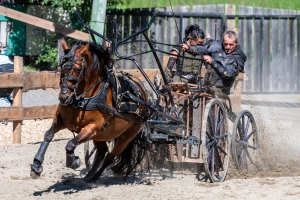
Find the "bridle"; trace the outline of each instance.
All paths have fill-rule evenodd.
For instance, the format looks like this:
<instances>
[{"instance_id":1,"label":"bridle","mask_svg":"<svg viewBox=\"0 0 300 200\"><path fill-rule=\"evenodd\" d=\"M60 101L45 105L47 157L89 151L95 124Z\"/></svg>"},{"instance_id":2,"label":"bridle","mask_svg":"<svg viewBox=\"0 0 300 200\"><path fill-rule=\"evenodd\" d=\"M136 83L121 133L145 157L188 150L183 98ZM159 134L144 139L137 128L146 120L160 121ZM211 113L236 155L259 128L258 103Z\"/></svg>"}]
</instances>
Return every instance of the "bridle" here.
<instances>
[{"instance_id":1,"label":"bridle","mask_svg":"<svg viewBox=\"0 0 300 200\"><path fill-rule=\"evenodd\" d=\"M74 59L75 52L79 47L79 45L74 45L70 51L64 56L61 59L61 63L63 63L61 69L61 94L65 94L70 90L72 91L71 95L68 97L72 99L71 100L68 104L72 104L73 96L77 101L79 100L85 97L85 96L91 89L95 87L100 83L102 82L103 78L101 78L90 87L81 94L77 96L77 91L79 84L84 77L85 79L86 73L86 67L87 65L85 57L81 57L76 59ZM78 77L70 75L70 73L77 61L82 61L80 72ZM72 86L68 86L68 82L72 81L76 83Z\"/></svg>"}]
</instances>

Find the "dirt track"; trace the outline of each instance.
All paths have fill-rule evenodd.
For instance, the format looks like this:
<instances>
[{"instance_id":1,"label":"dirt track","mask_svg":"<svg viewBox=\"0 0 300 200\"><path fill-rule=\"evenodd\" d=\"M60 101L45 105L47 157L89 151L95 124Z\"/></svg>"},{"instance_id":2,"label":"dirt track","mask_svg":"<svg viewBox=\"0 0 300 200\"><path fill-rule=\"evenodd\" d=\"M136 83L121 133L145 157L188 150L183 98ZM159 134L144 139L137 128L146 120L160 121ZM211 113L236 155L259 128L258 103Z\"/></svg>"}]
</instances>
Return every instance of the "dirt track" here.
<instances>
[{"instance_id":1,"label":"dirt track","mask_svg":"<svg viewBox=\"0 0 300 200\"><path fill-rule=\"evenodd\" d=\"M253 105L243 105L243 109L250 110L255 116L260 132L261 162L248 173L238 173L232 165L225 182L213 184L197 180L194 173L187 171L176 171L175 177L171 179L167 170L164 171L165 177L157 173L132 176L125 182L119 177L111 177L105 176L98 182L94 184L89 184L81 180L81 175L84 171L84 165L78 170L72 170L65 167L65 151L66 139L73 137L72 133L65 131L61 132L55 137L56 141L52 142L47 151L45 158L43 176L34 181L29 177L30 165L34 156L38 149L44 133L50 126L51 120L24 121L22 139L22 145L12 145L12 124L0 125L0 151L1 155L0 162L0 199L35 199L39 198L56 199L138 199L198 199L202 198L227 199L299 199L300 191L300 171L298 167L300 163L300 148L298 144L300 140L299 123L300 107L281 107ZM268 96L261 97L253 95L247 95L242 99L256 100L290 102L300 102L300 95L274 97ZM79 146L75 152L82 158L83 146Z\"/></svg>"}]
</instances>

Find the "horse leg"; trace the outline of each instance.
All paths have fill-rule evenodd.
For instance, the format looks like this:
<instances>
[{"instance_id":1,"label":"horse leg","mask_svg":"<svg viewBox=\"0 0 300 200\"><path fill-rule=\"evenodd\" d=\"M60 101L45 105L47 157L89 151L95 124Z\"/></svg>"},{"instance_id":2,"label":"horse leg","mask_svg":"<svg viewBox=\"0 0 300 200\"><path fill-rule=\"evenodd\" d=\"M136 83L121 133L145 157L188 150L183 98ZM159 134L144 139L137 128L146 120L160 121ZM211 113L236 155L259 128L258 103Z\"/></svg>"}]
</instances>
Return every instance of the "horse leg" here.
<instances>
[{"instance_id":1,"label":"horse leg","mask_svg":"<svg viewBox=\"0 0 300 200\"><path fill-rule=\"evenodd\" d=\"M139 131L140 127L140 125L136 126L134 126L128 129L117 138L115 142L116 142L112 151L106 155L103 162L101 167L94 175L90 180L90 181L94 181L98 179L106 168L113 163L115 157L121 154L126 148L131 141L135 138Z\"/></svg>"},{"instance_id":2,"label":"horse leg","mask_svg":"<svg viewBox=\"0 0 300 200\"><path fill-rule=\"evenodd\" d=\"M49 130L45 132L44 139L44 140L41 144L39 149L34 158L33 163L31 166L31 172L30 174L31 178L35 179L39 178L43 170L42 164L44 160L44 156L49 144L52 140L56 131L55 132L56 125L57 124L53 123Z\"/></svg>"},{"instance_id":3,"label":"horse leg","mask_svg":"<svg viewBox=\"0 0 300 200\"><path fill-rule=\"evenodd\" d=\"M91 181L95 181L101 176L103 172L107 167L113 163L114 158L122 152L126 147L127 146L122 147L118 147L116 144L115 146L111 153L108 153L105 157L103 161L103 163L101 167L89 180ZM117 151L116 149L117 147Z\"/></svg>"},{"instance_id":4,"label":"horse leg","mask_svg":"<svg viewBox=\"0 0 300 200\"><path fill-rule=\"evenodd\" d=\"M84 178L85 180L89 180L95 173L99 167L100 164L103 159L104 159L106 152L108 152L108 148L106 142L104 141L94 141L94 145L96 146L97 150L92 166L91 170L88 173Z\"/></svg>"},{"instance_id":5,"label":"horse leg","mask_svg":"<svg viewBox=\"0 0 300 200\"><path fill-rule=\"evenodd\" d=\"M77 146L82 143L89 140L91 136L95 129L94 125L91 124L82 129L79 134L68 142L65 148L66 150L66 167L70 168L75 169L79 168L81 164L81 161L79 157L77 156L75 156L74 151Z\"/></svg>"}]
</instances>

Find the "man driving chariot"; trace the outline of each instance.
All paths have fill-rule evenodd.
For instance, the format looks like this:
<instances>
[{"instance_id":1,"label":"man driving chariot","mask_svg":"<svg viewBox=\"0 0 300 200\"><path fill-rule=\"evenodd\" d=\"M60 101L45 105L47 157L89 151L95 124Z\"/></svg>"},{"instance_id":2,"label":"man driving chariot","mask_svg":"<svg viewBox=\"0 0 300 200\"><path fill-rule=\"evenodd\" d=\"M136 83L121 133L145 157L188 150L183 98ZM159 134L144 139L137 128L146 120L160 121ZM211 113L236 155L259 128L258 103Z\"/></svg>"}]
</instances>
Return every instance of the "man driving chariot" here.
<instances>
[{"instance_id":1,"label":"man driving chariot","mask_svg":"<svg viewBox=\"0 0 300 200\"><path fill-rule=\"evenodd\" d=\"M185 31L185 37L186 43L180 44L180 48L174 46L171 51L171 55L168 61L167 66L164 70L164 72L167 78L168 82L176 82L181 81L201 85L205 85L207 92L212 94L215 97L226 98L230 94L230 90L233 84L235 79L239 72L244 72L244 63L247 59L245 55L238 44L238 36L236 32L232 31L226 31L223 36L223 46L220 41L211 39L206 39L204 31L196 24L188 26ZM199 74L203 65L206 69L205 77L203 79L199 78ZM174 74L172 70L174 66L176 62L176 71ZM202 84L198 84L200 80ZM204 44L205 38L206 42Z\"/></svg>"}]
</instances>

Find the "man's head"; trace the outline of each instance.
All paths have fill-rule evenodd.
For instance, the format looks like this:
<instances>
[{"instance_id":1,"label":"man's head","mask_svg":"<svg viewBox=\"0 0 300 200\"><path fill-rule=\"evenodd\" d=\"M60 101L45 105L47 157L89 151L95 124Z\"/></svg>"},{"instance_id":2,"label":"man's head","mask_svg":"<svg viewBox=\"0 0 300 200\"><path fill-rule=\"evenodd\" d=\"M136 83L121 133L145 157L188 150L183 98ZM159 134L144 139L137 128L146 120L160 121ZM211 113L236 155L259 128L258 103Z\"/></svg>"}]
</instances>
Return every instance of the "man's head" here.
<instances>
[{"instance_id":1,"label":"man's head","mask_svg":"<svg viewBox=\"0 0 300 200\"><path fill-rule=\"evenodd\" d=\"M203 45L205 38L205 34L203 30L201 29L200 28L198 24L194 24L189 26L185 29L185 37L188 45L192 46L199 45Z\"/></svg>"},{"instance_id":2,"label":"man's head","mask_svg":"<svg viewBox=\"0 0 300 200\"><path fill-rule=\"evenodd\" d=\"M223 35L223 45L225 53L228 54L234 51L236 48L238 44L238 35L235 31L227 30Z\"/></svg>"}]
</instances>

